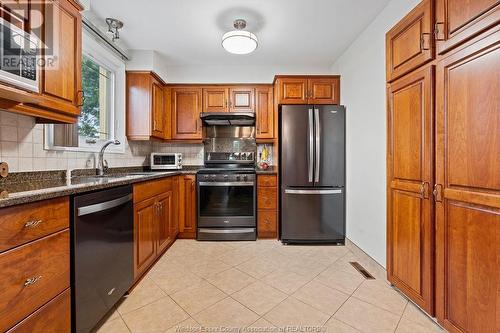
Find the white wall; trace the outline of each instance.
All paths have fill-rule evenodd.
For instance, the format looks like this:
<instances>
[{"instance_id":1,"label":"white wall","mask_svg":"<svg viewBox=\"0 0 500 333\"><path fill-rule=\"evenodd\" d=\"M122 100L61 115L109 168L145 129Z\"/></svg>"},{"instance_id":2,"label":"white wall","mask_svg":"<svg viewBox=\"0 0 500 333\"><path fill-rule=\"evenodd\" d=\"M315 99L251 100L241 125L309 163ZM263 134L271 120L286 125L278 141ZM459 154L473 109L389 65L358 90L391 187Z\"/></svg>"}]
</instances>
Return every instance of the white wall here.
<instances>
[{"instance_id":1,"label":"white wall","mask_svg":"<svg viewBox=\"0 0 500 333\"><path fill-rule=\"evenodd\" d=\"M280 74L322 74L329 73L330 69L328 66L321 66L312 64L309 66L287 66L283 65L265 66L249 66L241 63L241 65L213 66L167 66L167 83L272 83L275 75Z\"/></svg>"},{"instance_id":2,"label":"white wall","mask_svg":"<svg viewBox=\"0 0 500 333\"><path fill-rule=\"evenodd\" d=\"M383 266L386 267L386 116L385 51L385 33L421 0L392 0L336 61L330 71L341 74L341 100L347 109L347 237Z\"/></svg>"}]
</instances>

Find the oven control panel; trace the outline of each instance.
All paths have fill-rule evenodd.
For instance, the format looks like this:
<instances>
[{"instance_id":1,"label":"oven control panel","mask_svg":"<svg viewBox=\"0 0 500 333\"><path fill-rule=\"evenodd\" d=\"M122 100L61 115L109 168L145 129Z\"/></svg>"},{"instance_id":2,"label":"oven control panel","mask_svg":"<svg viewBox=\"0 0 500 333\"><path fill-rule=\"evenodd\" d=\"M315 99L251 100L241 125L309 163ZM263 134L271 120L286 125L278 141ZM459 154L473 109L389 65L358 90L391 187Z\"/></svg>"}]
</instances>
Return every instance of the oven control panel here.
<instances>
[{"instance_id":1,"label":"oven control panel","mask_svg":"<svg viewBox=\"0 0 500 333\"><path fill-rule=\"evenodd\" d=\"M235 173L228 174L218 173L216 174L199 174L198 177L199 181L206 182L254 182L256 178L256 175L251 173L239 173L233 174Z\"/></svg>"}]
</instances>

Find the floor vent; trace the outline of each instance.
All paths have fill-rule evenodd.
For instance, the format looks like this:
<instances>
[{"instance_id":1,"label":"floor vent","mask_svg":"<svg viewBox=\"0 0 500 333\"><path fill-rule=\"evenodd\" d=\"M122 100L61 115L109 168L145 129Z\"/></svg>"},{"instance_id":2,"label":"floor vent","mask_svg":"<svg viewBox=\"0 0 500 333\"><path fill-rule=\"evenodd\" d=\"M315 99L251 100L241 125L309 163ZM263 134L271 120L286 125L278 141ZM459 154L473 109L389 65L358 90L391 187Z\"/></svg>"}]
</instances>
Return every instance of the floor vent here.
<instances>
[{"instance_id":1,"label":"floor vent","mask_svg":"<svg viewBox=\"0 0 500 333\"><path fill-rule=\"evenodd\" d=\"M350 262L351 265L366 279L375 279L362 265L357 262Z\"/></svg>"}]
</instances>

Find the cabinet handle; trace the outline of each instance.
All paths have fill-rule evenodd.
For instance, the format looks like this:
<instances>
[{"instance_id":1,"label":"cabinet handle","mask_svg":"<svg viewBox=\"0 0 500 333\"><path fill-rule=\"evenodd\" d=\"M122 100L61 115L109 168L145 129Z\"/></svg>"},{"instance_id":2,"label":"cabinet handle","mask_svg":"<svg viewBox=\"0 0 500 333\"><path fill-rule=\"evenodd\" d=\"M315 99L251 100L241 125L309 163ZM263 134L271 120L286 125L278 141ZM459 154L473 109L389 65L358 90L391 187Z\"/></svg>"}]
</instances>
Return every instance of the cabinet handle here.
<instances>
[{"instance_id":1,"label":"cabinet handle","mask_svg":"<svg viewBox=\"0 0 500 333\"><path fill-rule=\"evenodd\" d=\"M436 22L434 28L434 36L436 41L445 41L444 32L445 23L443 22ZM443 28L443 30L440 29Z\"/></svg>"},{"instance_id":2,"label":"cabinet handle","mask_svg":"<svg viewBox=\"0 0 500 333\"><path fill-rule=\"evenodd\" d=\"M25 286L29 286L34 284L39 281L42 277L41 275L37 277L32 277L25 280L24 285Z\"/></svg>"},{"instance_id":3,"label":"cabinet handle","mask_svg":"<svg viewBox=\"0 0 500 333\"><path fill-rule=\"evenodd\" d=\"M429 184L426 182L422 182L421 185L420 189L420 193L422 197L422 198L427 199L428 197L428 190Z\"/></svg>"},{"instance_id":4,"label":"cabinet handle","mask_svg":"<svg viewBox=\"0 0 500 333\"><path fill-rule=\"evenodd\" d=\"M77 108L78 107L84 106L83 105L85 101L85 94L83 90L79 90L77 93L77 98L81 96L81 98L79 100L79 104L77 104Z\"/></svg>"},{"instance_id":5,"label":"cabinet handle","mask_svg":"<svg viewBox=\"0 0 500 333\"><path fill-rule=\"evenodd\" d=\"M430 33L422 33L421 36L420 44L421 50L429 50L430 48Z\"/></svg>"},{"instance_id":6,"label":"cabinet handle","mask_svg":"<svg viewBox=\"0 0 500 333\"><path fill-rule=\"evenodd\" d=\"M37 227L41 222L42 224L42 220L30 220L26 222L24 226L26 228L33 228Z\"/></svg>"}]
</instances>

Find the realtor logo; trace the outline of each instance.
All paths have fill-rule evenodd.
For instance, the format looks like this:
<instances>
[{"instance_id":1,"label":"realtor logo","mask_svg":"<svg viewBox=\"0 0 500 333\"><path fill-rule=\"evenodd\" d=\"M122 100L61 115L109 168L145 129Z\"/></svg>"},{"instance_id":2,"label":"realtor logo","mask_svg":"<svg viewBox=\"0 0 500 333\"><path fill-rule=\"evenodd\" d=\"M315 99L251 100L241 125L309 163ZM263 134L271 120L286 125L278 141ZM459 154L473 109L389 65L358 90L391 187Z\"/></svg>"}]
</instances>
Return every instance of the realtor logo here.
<instances>
[{"instance_id":1,"label":"realtor logo","mask_svg":"<svg viewBox=\"0 0 500 333\"><path fill-rule=\"evenodd\" d=\"M24 77L29 76L37 67L41 67L45 70L57 69L59 65L59 46L62 41L63 31L61 31L59 22L62 11L56 1L34 0L27 2L23 1L7 0L0 3L0 69L19 75L20 71Z\"/></svg>"}]
</instances>

